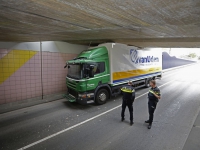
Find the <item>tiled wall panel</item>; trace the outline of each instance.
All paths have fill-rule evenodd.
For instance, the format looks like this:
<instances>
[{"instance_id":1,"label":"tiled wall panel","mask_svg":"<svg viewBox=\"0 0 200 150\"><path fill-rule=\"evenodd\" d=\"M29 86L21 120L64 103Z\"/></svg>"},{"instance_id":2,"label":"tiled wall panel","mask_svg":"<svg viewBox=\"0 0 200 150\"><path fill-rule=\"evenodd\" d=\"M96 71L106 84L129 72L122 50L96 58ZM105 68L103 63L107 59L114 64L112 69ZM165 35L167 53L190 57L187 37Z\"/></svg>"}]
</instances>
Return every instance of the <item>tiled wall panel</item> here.
<instances>
[{"instance_id":1,"label":"tiled wall panel","mask_svg":"<svg viewBox=\"0 0 200 150\"><path fill-rule=\"evenodd\" d=\"M19 101L28 99L38 97L39 99L43 96L55 94L65 93L67 89L65 79L67 71L64 67L66 61L74 58L77 54L64 53L52 52L42 52L42 84L41 82L41 56L40 52L36 51L26 50L16 50L0 49L0 104L4 104ZM43 84L43 94L42 91L42 86Z\"/></svg>"},{"instance_id":2,"label":"tiled wall panel","mask_svg":"<svg viewBox=\"0 0 200 150\"><path fill-rule=\"evenodd\" d=\"M66 86L66 79L67 69L64 69L65 64L67 60L73 59L77 55L75 54L57 53L47 52L43 52L43 70L42 74L43 78L43 85L44 95L61 93L65 93L67 89Z\"/></svg>"}]
</instances>

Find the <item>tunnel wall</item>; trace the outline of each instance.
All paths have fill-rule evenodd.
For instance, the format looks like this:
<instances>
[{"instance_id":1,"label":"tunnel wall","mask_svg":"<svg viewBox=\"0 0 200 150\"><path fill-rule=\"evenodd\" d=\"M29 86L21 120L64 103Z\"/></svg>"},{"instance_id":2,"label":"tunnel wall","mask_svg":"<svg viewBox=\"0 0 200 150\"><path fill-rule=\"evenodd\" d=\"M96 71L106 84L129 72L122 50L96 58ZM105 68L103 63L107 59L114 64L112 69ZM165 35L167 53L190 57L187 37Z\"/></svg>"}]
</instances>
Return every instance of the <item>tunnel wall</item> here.
<instances>
[{"instance_id":1,"label":"tunnel wall","mask_svg":"<svg viewBox=\"0 0 200 150\"><path fill-rule=\"evenodd\" d=\"M166 52L164 52L162 53L163 57L162 62L163 60L162 67L163 70L171 68L180 66L189 64L194 63L196 63L196 61L193 61L176 58L175 56L171 56Z\"/></svg>"},{"instance_id":2,"label":"tunnel wall","mask_svg":"<svg viewBox=\"0 0 200 150\"><path fill-rule=\"evenodd\" d=\"M38 42L13 43L9 42L0 42L0 105L5 104L16 102L29 101L36 101L42 99L42 94L44 98L52 97L55 95L59 95L67 91L65 78L67 73L67 70L63 68L66 61L72 59L78 55L81 51L87 48L86 46L77 45L71 44L64 42L54 42L50 41L48 42L42 42L42 52L40 52L40 43ZM194 63L194 61L190 61L176 58L177 57L172 57L167 53L163 51L163 69L167 69L187 64Z\"/></svg>"},{"instance_id":3,"label":"tunnel wall","mask_svg":"<svg viewBox=\"0 0 200 150\"><path fill-rule=\"evenodd\" d=\"M35 101L41 99L43 94L44 98L52 97L52 95L57 95L62 93L66 93L66 83L65 78L67 73L67 69L62 68L65 66L67 60L73 59L78 53L87 48L84 46L71 44L63 42L42 42L42 54L40 51L40 42L12 43L6 43L0 42L0 104L4 104L14 102L25 101L23 100ZM43 88L43 93L41 92Z\"/></svg>"}]
</instances>

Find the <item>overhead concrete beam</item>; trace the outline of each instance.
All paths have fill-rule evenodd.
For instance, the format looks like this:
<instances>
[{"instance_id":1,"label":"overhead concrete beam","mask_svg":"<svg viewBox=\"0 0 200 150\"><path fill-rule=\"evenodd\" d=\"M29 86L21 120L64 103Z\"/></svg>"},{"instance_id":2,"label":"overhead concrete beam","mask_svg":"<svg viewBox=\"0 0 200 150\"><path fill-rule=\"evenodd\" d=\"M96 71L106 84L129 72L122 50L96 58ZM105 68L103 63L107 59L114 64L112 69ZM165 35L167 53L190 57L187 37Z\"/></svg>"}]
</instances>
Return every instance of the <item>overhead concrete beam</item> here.
<instances>
[{"instance_id":1,"label":"overhead concrete beam","mask_svg":"<svg viewBox=\"0 0 200 150\"><path fill-rule=\"evenodd\" d=\"M130 45L132 45L140 47L163 47L167 48L171 47L184 48L182 47L191 48L199 48L200 46L200 38L170 38L164 39L162 38L158 39L159 38L155 39L125 39L121 39L115 40L115 42L122 43Z\"/></svg>"},{"instance_id":2,"label":"overhead concrete beam","mask_svg":"<svg viewBox=\"0 0 200 150\"><path fill-rule=\"evenodd\" d=\"M84 0L80 1L76 0L50 0L46 1L36 0L32 1L22 0L1 0L0 5L0 41L18 42L33 41L65 41L74 43L87 45L92 42L92 43L97 44L110 41L123 43L131 45L161 47L159 46L169 47L199 47L199 41L189 40L192 38L196 39L200 38L200 0L181 0L177 1L155 0L148 0L144 1L140 0ZM175 42L174 39L180 39Z\"/></svg>"}]
</instances>

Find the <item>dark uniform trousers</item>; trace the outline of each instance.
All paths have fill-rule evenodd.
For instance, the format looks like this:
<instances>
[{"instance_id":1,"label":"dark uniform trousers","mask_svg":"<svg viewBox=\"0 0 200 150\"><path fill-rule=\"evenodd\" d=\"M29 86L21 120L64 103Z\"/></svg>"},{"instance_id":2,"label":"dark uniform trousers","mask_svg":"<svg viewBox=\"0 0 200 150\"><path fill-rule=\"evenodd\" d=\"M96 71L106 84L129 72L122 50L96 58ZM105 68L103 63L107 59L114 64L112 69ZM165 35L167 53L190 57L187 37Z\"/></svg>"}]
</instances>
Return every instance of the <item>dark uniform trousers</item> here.
<instances>
[{"instance_id":1,"label":"dark uniform trousers","mask_svg":"<svg viewBox=\"0 0 200 150\"><path fill-rule=\"evenodd\" d=\"M134 88L130 85L125 85L121 90L123 95L122 102L122 107L121 116L123 120L124 118L125 115L124 115L126 107L128 106L129 111L130 115L130 121L133 122L133 104L135 97L135 92Z\"/></svg>"},{"instance_id":2,"label":"dark uniform trousers","mask_svg":"<svg viewBox=\"0 0 200 150\"><path fill-rule=\"evenodd\" d=\"M151 101L149 100L148 104L149 116L149 124L152 124L154 116L154 112L156 108L157 104L157 102Z\"/></svg>"},{"instance_id":3,"label":"dark uniform trousers","mask_svg":"<svg viewBox=\"0 0 200 150\"><path fill-rule=\"evenodd\" d=\"M134 101L130 100L123 99L122 103L122 107L121 116L123 119L125 115L124 115L126 107L128 107L130 115L130 121L133 121L133 102Z\"/></svg>"},{"instance_id":4,"label":"dark uniform trousers","mask_svg":"<svg viewBox=\"0 0 200 150\"><path fill-rule=\"evenodd\" d=\"M149 117L149 124L151 125L153 121L154 115L155 110L158 102L159 101L157 97L156 98L155 94L159 96L160 96L160 91L158 87L153 87L155 88L152 87L149 91L148 96L149 100L148 103Z\"/></svg>"}]
</instances>

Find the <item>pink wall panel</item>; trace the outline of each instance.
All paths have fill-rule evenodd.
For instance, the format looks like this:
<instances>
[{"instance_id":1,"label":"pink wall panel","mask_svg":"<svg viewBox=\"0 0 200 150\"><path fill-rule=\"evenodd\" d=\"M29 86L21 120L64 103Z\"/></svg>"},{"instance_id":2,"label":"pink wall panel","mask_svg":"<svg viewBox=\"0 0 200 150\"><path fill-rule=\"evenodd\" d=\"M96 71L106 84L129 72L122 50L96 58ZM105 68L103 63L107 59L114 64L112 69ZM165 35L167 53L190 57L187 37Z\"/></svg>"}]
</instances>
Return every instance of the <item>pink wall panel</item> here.
<instances>
[{"instance_id":1,"label":"pink wall panel","mask_svg":"<svg viewBox=\"0 0 200 150\"><path fill-rule=\"evenodd\" d=\"M7 79L2 83L0 85L0 105L2 104L14 102L28 99L37 97L41 99L42 95L41 78L41 59L40 54L38 51L33 57L22 66ZM65 64L67 60L73 59L77 55L75 54L60 53L50 52L42 52L42 70L43 92L43 96L55 94L65 93L67 91L66 84L66 79L67 69L64 69ZM0 50L0 59L4 57L4 56L8 54L9 50L1 49Z\"/></svg>"}]
</instances>

